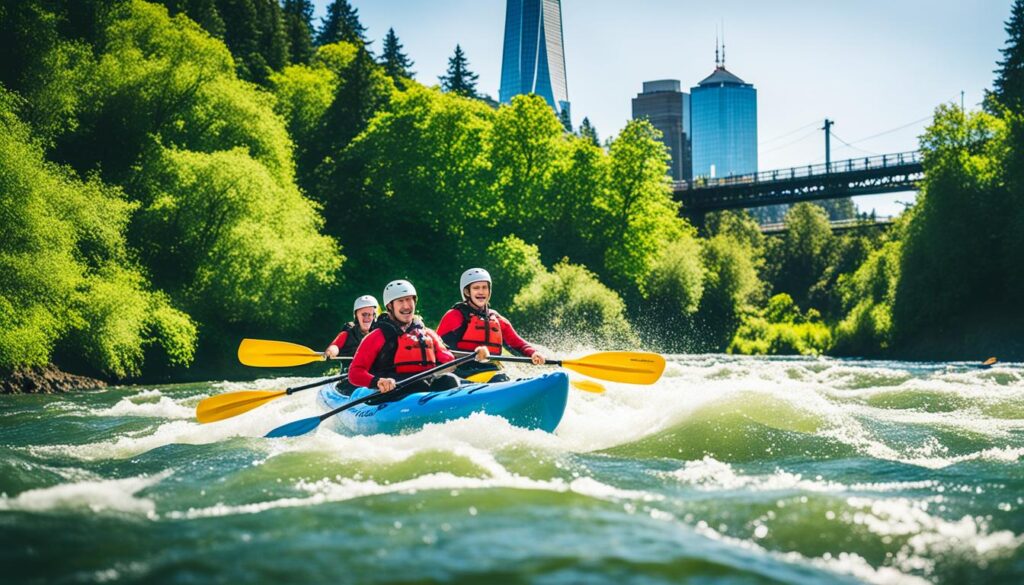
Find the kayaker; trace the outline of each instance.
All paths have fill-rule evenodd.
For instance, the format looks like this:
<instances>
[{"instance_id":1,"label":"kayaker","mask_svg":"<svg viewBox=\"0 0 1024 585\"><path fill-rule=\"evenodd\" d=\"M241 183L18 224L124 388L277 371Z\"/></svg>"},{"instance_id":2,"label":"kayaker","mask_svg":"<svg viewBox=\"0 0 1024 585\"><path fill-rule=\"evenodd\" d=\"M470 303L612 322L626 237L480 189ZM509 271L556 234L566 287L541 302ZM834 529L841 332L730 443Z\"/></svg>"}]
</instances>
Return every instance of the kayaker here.
<instances>
[{"instance_id":1,"label":"kayaker","mask_svg":"<svg viewBox=\"0 0 1024 585\"><path fill-rule=\"evenodd\" d=\"M530 357L533 364L540 365L545 363L545 357L530 344L520 337L508 319L489 307L491 295L492 280L488 271L482 268L471 268L463 273L460 279L461 302L454 305L441 319L437 332L448 347L470 352L482 344L494 355L500 354L504 345L516 353ZM457 376L468 377L481 372L500 371L500 367L492 362L485 363L471 362L456 369ZM503 373L497 373L488 380L493 382L508 381L508 376Z\"/></svg>"},{"instance_id":2,"label":"kayaker","mask_svg":"<svg viewBox=\"0 0 1024 585\"><path fill-rule=\"evenodd\" d=\"M385 393L393 390L398 382L407 377L453 360L454 356L445 346L436 332L424 326L421 319L415 314L417 294L412 284L406 280L394 280L385 287L383 297L386 313L378 317L372 329L359 345L349 370L349 381L356 386L375 388ZM450 389L459 385L458 378L451 374L443 374L430 383L422 382L416 384L413 391ZM485 361L489 355L486 346L473 347L479 361Z\"/></svg>"},{"instance_id":3,"label":"kayaker","mask_svg":"<svg viewBox=\"0 0 1024 585\"><path fill-rule=\"evenodd\" d=\"M354 356L357 348L362 340L369 332L377 317L378 309L377 300L371 295L363 295L354 300L353 309L354 320L343 325L342 330L325 350L323 354L325 358L329 359L339 356L350 357Z\"/></svg>"}]
</instances>

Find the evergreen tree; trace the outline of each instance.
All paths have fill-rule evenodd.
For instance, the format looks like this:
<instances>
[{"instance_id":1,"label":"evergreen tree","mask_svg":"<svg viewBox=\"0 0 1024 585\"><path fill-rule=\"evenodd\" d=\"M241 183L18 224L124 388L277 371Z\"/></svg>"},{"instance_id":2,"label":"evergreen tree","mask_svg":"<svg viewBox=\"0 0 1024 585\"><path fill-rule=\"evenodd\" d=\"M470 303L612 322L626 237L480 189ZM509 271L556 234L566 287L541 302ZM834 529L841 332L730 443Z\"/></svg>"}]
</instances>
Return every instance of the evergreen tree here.
<instances>
[{"instance_id":1,"label":"evergreen tree","mask_svg":"<svg viewBox=\"0 0 1024 585\"><path fill-rule=\"evenodd\" d=\"M592 142L594 146L600 146L598 134L595 127L590 123L589 118L585 117L582 122L579 131L580 136Z\"/></svg>"},{"instance_id":2,"label":"evergreen tree","mask_svg":"<svg viewBox=\"0 0 1024 585\"><path fill-rule=\"evenodd\" d=\"M1005 30L1008 36L1005 48L1001 49L1003 59L998 62L997 76L994 83L994 90L991 95L999 103L1018 112L1024 105L1024 0L1014 0L1010 18L1005 24Z\"/></svg>"},{"instance_id":3,"label":"evergreen tree","mask_svg":"<svg viewBox=\"0 0 1024 585\"><path fill-rule=\"evenodd\" d=\"M468 67L468 60L461 48L457 43L454 54L449 60L447 73L439 78L443 91L454 93L462 96L474 98L478 97L476 89L478 74L471 72Z\"/></svg>"},{"instance_id":4,"label":"evergreen tree","mask_svg":"<svg viewBox=\"0 0 1024 585\"><path fill-rule=\"evenodd\" d=\"M278 0L258 0L255 4L259 35L259 51L267 66L272 70L280 70L289 63L289 41L286 30L284 13ZM266 82L268 71L261 71L259 78L260 82Z\"/></svg>"},{"instance_id":5,"label":"evergreen tree","mask_svg":"<svg viewBox=\"0 0 1024 585\"><path fill-rule=\"evenodd\" d=\"M390 76L397 84L401 84L401 79L406 78L411 78L416 74L411 69L413 62L402 51L403 46L399 41L393 29L394 28L390 28L384 41L383 52L381 59L381 63L386 74Z\"/></svg>"},{"instance_id":6,"label":"evergreen tree","mask_svg":"<svg viewBox=\"0 0 1024 585\"><path fill-rule=\"evenodd\" d=\"M197 23L212 36L223 39L225 32L225 25L217 6L217 0L163 0L163 4L167 7L169 12L172 16L183 12L191 19Z\"/></svg>"},{"instance_id":7,"label":"evergreen tree","mask_svg":"<svg viewBox=\"0 0 1024 585\"><path fill-rule=\"evenodd\" d=\"M312 23L313 7L311 0L284 0L283 7L285 35L288 39L290 63L308 63L314 54L313 43L313 27Z\"/></svg>"},{"instance_id":8,"label":"evergreen tree","mask_svg":"<svg viewBox=\"0 0 1024 585\"><path fill-rule=\"evenodd\" d=\"M559 115L559 119L563 126L566 132L573 133L573 128L570 115L570 111L568 107L563 107Z\"/></svg>"},{"instance_id":9,"label":"evergreen tree","mask_svg":"<svg viewBox=\"0 0 1024 585\"><path fill-rule=\"evenodd\" d=\"M326 17L322 19L322 23L316 39L316 45L321 46L341 41L357 44L364 46L368 45L365 35L366 28L360 23L357 10L346 0L334 0L328 5Z\"/></svg>"}]
</instances>

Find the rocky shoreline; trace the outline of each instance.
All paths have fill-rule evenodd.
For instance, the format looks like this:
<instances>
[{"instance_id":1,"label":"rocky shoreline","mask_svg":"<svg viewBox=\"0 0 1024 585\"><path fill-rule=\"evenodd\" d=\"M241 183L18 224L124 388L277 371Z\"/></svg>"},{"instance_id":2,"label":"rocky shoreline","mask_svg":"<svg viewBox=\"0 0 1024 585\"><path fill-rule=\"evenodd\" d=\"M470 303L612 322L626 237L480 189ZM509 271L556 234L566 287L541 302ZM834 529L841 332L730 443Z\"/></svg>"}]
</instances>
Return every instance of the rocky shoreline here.
<instances>
[{"instance_id":1,"label":"rocky shoreline","mask_svg":"<svg viewBox=\"0 0 1024 585\"><path fill-rule=\"evenodd\" d=\"M108 383L98 379L70 374L59 369L55 366L50 365L39 368L30 368L19 370L0 378L0 394L47 394L62 393L83 390L92 390L107 387Z\"/></svg>"}]
</instances>

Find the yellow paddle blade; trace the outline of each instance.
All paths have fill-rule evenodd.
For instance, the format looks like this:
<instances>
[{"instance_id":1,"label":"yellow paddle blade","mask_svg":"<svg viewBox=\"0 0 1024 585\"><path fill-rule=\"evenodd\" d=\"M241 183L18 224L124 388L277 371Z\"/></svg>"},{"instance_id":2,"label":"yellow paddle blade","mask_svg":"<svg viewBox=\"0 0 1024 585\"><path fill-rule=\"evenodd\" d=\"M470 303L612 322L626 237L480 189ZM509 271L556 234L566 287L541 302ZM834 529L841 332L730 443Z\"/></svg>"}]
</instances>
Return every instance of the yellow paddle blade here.
<instances>
[{"instance_id":1,"label":"yellow paddle blade","mask_svg":"<svg viewBox=\"0 0 1024 585\"><path fill-rule=\"evenodd\" d=\"M495 375L503 372L500 370L492 370L490 371L485 371L476 373L469 376L465 378L465 379L475 383L485 383L490 382L491 378Z\"/></svg>"},{"instance_id":2,"label":"yellow paddle blade","mask_svg":"<svg viewBox=\"0 0 1024 585\"><path fill-rule=\"evenodd\" d=\"M570 384L574 387L580 390L593 393L604 393L606 390L605 386L593 380L570 380Z\"/></svg>"},{"instance_id":3,"label":"yellow paddle blade","mask_svg":"<svg viewBox=\"0 0 1024 585\"><path fill-rule=\"evenodd\" d=\"M987 359L981 364L984 366L989 366L993 365L998 361L996 357L991 357Z\"/></svg>"},{"instance_id":4,"label":"yellow paddle blade","mask_svg":"<svg viewBox=\"0 0 1024 585\"><path fill-rule=\"evenodd\" d=\"M661 377L666 365L664 357L658 354L646 352L600 352L572 360L562 360L561 364L567 368L589 377L615 382L635 384L653 384Z\"/></svg>"},{"instance_id":5,"label":"yellow paddle blade","mask_svg":"<svg viewBox=\"0 0 1024 585\"><path fill-rule=\"evenodd\" d=\"M287 394L287 391L244 391L228 393L210 397L201 401L196 409L196 417L199 423L208 423L226 419L239 415Z\"/></svg>"},{"instance_id":6,"label":"yellow paddle blade","mask_svg":"<svg viewBox=\"0 0 1024 585\"><path fill-rule=\"evenodd\" d=\"M238 349L238 358L241 363L248 366L263 367L283 367L296 366L324 360L322 353L313 350L304 346L287 342L268 340L250 339L242 339Z\"/></svg>"}]
</instances>

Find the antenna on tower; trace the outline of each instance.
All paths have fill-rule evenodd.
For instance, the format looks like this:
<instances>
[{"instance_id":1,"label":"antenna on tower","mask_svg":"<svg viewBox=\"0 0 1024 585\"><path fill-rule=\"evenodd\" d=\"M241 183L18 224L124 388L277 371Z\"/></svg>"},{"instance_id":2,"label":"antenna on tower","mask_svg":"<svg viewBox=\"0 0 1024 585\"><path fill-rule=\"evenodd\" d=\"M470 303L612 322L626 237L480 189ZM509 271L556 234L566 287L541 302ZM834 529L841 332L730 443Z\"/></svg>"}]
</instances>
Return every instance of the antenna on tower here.
<instances>
[{"instance_id":1,"label":"antenna on tower","mask_svg":"<svg viewBox=\"0 0 1024 585\"><path fill-rule=\"evenodd\" d=\"M724 18L721 25L722 39L722 51L721 66L724 70L725 66L725 61L726 57L725 48L725 43L724 22Z\"/></svg>"},{"instance_id":2,"label":"antenna on tower","mask_svg":"<svg viewBox=\"0 0 1024 585\"><path fill-rule=\"evenodd\" d=\"M716 30L715 53L715 65L717 69L720 65L719 48L719 42L718 31Z\"/></svg>"}]
</instances>

